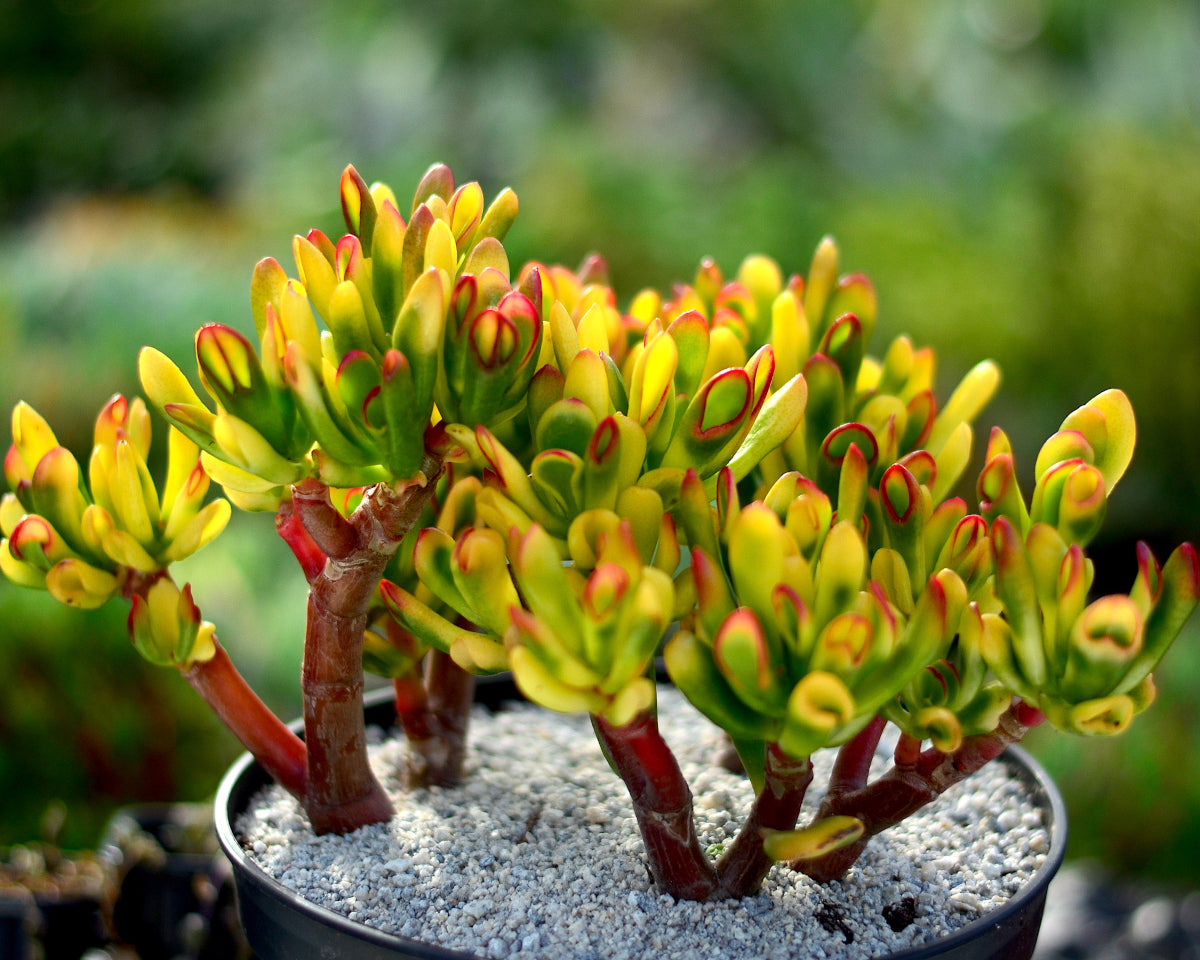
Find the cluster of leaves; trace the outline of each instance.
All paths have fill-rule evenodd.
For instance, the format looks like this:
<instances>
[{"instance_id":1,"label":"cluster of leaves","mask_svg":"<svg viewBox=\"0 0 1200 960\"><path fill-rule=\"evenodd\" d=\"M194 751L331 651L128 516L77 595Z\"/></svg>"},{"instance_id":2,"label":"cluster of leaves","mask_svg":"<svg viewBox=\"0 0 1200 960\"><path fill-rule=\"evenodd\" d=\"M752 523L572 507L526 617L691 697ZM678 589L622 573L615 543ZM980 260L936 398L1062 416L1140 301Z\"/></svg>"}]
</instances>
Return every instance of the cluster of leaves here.
<instances>
[{"instance_id":1,"label":"cluster of leaves","mask_svg":"<svg viewBox=\"0 0 1200 960\"><path fill-rule=\"evenodd\" d=\"M880 712L911 736L952 752L966 737L992 730L1015 695L1045 712L1055 726L1078 733L1119 733L1154 696L1149 674L1195 604L1198 574L1194 551L1184 545L1162 568L1143 546L1137 583L1128 595L1086 603L1093 570L1082 549L1100 528L1108 496L1131 458L1136 426L1125 394L1108 390L1069 416L1037 457L1032 502L1019 493L1008 437L994 429L976 487L977 509L952 494L970 462L974 422L999 384L999 371L985 360L969 372L941 405L934 392L935 354L898 336L877 360L865 352L876 314L874 289L863 275L838 276L836 248L828 238L819 245L807 276L787 278L767 257L749 257L729 282L711 261L667 297L651 290L636 294L623 315L598 263L590 260L575 276L542 270L545 328L555 351L532 379L523 424L503 440L483 426L447 428L480 473L470 479L472 508L422 532L415 544L413 582L386 581L382 593L390 612L418 642L447 650L469 669L511 668L528 696L554 709L595 713L618 725L654 704L646 673L674 623L679 625L663 651L672 679L706 715L732 734L750 771L758 770L769 743L796 757L845 742Z\"/></svg>"},{"instance_id":2,"label":"cluster of leaves","mask_svg":"<svg viewBox=\"0 0 1200 960\"><path fill-rule=\"evenodd\" d=\"M146 465L151 437L150 416L143 401L114 396L98 416L86 478L72 453L60 445L46 421L23 402L14 409L12 420L13 443L5 459L5 476L11 490L0 503L0 568L14 583L48 590L60 602L80 609L95 609L117 594L131 598L130 633L139 652L153 663L181 666L212 656L214 625L202 621L187 586L180 590L165 573L171 563L186 558L218 535L230 519L230 503L220 498L204 504L211 480L198 461L198 447L180 432L171 430L166 481L159 493Z\"/></svg>"},{"instance_id":3,"label":"cluster of leaves","mask_svg":"<svg viewBox=\"0 0 1200 960\"><path fill-rule=\"evenodd\" d=\"M436 496L389 568L367 631L368 664L400 677L435 647L472 673L511 669L529 697L553 709L589 712L618 727L654 709L650 666L659 651L684 694L733 737L753 773L772 744L795 758L849 739L880 712L911 736L949 752L966 736L991 730L1014 695L1045 712L1055 725L1080 733L1117 733L1154 697L1150 672L1197 601L1197 556L1185 545L1162 568L1144 548L1131 594L1086 602L1093 570L1082 550L1102 522L1107 497L1132 457L1135 423L1125 395L1110 390L1074 412L1040 451L1031 502L1020 494L1008 438L993 430L977 485L978 511L951 495L970 461L974 422L1000 382L994 364L979 363L939 405L933 352L898 336L877 359L866 352L877 314L873 286L860 273L839 277L836 245L821 241L806 276L786 277L774 260L754 255L728 280L712 261L667 295L645 289L622 310L603 261L593 256L577 272L532 262L513 276L502 241L517 211L508 189L485 207L482 189L434 165L419 182L406 222L390 187L368 185L349 167L340 182L347 233L335 242L317 229L294 241L297 279L271 258L256 266L250 290L257 342L226 325L204 325L195 336L200 379L214 410L165 355L146 347L139 365L145 392L172 424L172 465L161 497L144 468L149 426L141 401L114 400L100 418L88 481L33 411L19 406L6 471L4 572L81 606L123 590L137 600L132 621L139 649L158 662L186 662L205 635L189 596L163 575L166 565L214 536L229 514L223 501L199 507L210 475L241 508L286 511L294 483L318 481L349 516L368 487L440 475ZM132 571L153 585L129 587Z\"/></svg>"}]
</instances>

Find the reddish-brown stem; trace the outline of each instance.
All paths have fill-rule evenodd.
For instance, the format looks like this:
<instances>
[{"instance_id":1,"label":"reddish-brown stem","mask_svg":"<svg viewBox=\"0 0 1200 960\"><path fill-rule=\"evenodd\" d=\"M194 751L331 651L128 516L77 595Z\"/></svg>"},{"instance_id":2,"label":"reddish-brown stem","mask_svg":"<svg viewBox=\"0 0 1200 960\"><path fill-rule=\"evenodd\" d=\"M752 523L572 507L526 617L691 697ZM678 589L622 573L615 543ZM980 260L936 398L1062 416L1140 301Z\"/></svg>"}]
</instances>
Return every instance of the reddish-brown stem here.
<instances>
[{"instance_id":1,"label":"reddish-brown stem","mask_svg":"<svg viewBox=\"0 0 1200 960\"><path fill-rule=\"evenodd\" d=\"M265 706L239 673L222 647L217 643L215 655L207 661L197 661L181 671L183 677L211 707L218 716L273 779L300 800L305 797L307 764L305 744Z\"/></svg>"},{"instance_id":2,"label":"reddish-brown stem","mask_svg":"<svg viewBox=\"0 0 1200 960\"><path fill-rule=\"evenodd\" d=\"M437 779L433 782L448 786L459 783L461 779L472 703L474 699L475 677L457 665L448 654L434 649L426 659L426 682L431 710L436 718L443 743L440 768L435 771Z\"/></svg>"},{"instance_id":3,"label":"reddish-brown stem","mask_svg":"<svg viewBox=\"0 0 1200 960\"><path fill-rule=\"evenodd\" d=\"M394 810L368 764L362 701L363 679L361 662L366 613L364 600L362 614L353 613L353 598L339 609L331 604L343 599L331 586L348 587L349 574L332 583L324 573L311 586L308 608L308 622L302 670L302 686L306 740L308 745L308 787L304 805L315 833L345 833L368 824L389 820ZM371 577L373 564L359 566L358 572L363 579ZM383 562L376 567L381 575Z\"/></svg>"},{"instance_id":4,"label":"reddish-brown stem","mask_svg":"<svg viewBox=\"0 0 1200 960\"><path fill-rule=\"evenodd\" d=\"M782 752L775 743L767 747L763 788L756 797L746 822L717 864L718 886L711 899L738 899L756 893L774 862L763 850L763 829L792 830L795 826L806 791L813 778L811 761L807 758L795 759Z\"/></svg>"},{"instance_id":5,"label":"reddish-brown stem","mask_svg":"<svg viewBox=\"0 0 1200 960\"><path fill-rule=\"evenodd\" d=\"M181 667L179 672L273 779L302 801L307 787L307 747L259 698L238 671L214 635L214 654L206 661L194 661ZM171 575L164 569L146 575L131 568L123 568L120 593L135 605L140 601L145 601L154 585Z\"/></svg>"},{"instance_id":6,"label":"reddish-brown stem","mask_svg":"<svg viewBox=\"0 0 1200 960\"><path fill-rule=\"evenodd\" d=\"M990 733L966 737L958 750L945 754L931 747L911 758L911 762L895 762L885 775L860 788L828 794L817 813L818 818L836 815L851 815L864 823L864 834L858 842L817 859L795 862L791 865L821 883L839 878L856 862L872 836L900 822L1001 754L1011 744L1018 742L1028 730L1045 720L1040 712L1018 700L1002 715L996 729Z\"/></svg>"},{"instance_id":7,"label":"reddish-brown stem","mask_svg":"<svg viewBox=\"0 0 1200 960\"><path fill-rule=\"evenodd\" d=\"M341 515L331 503L328 488L317 479L307 478L293 486L292 495L293 510L302 520L304 528L313 542L325 555L343 558L353 553L359 545L358 534L353 523Z\"/></svg>"},{"instance_id":8,"label":"reddish-brown stem","mask_svg":"<svg viewBox=\"0 0 1200 960\"><path fill-rule=\"evenodd\" d=\"M916 765L921 754L922 741L917 737L907 733L901 732L896 744L894 752L894 763L899 767L906 767Z\"/></svg>"},{"instance_id":9,"label":"reddish-brown stem","mask_svg":"<svg viewBox=\"0 0 1200 960\"><path fill-rule=\"evenodd\" d=\"M288 501L281 505L275 519L277 533L289 546L300 565L307 582L311 584L324 568L326 556L306 530L292 503Z\"/></svg>"},{"instance_id":10,"label":"reddish-brown stem","mask_svg":"<svg viewBox=\"0 0 1200 960\"><path fill-rule=\"evenodd\" d=\"M422 740L432 736L428 700L419 662L408 673L393 678L394 702L397 720L403 730L407 741Z\"/></svg>"},{"instance_id":11,"label":"reddish-brown stem","mask_svg":"<svg viewBox=\"0 0 1200 960\"><path fill-rule=\"evenodd\" d=\"M627 724L618 728L599 716L593 716L593 726L602 747L629 791L642 837L652 877L661 891L679 899L702 901L709 898L717 886L716 871L699 845L692 814L692 795L676 760L660 733L654 716L646 711Z\"/></svg>"},{"instance_id":12,"label":"reddish-brown stem","mask_svg":"<svg viewBox=\"0 0 1200 960\"><path fill-rule=\"evenodd\" d=\"M293 489L293 506L305 529L327 556L322 571L311 580L302 676L305 734L308 747L308 776L305 808L315 833L345 833L365 825L390 819L393 808L368 765L362 704L362 649L368 609L386 564L431 497L439 464L430 463L423 479L394 487L381 484L370 489L349 521L341 517L329 502L328 491L309 480Z\"/></svg>"},{"instance_id":13,"label":"reddish-brown stem","mask_svg":"<svg viewBox=\"0 0 1200 960\"><path fill-rule=\"evenodd\" d=\"M461 782L471 707L474 695L475 678L452 661L448 654L433 649L426 657L424 679L417 673L394 680L398 718L405 732L410 750L404 780L409 787L452 786Z\"/></svg>"},{"instance_id":14,"label":"reddish-brown stem","mask_svg":"<svg viewBox=\"0 0 1200 960\"><path fill-rule=\"evenodd\" d=\"M827 790L827 797L836 795L863 787L867 783L870 767L887 721L882 716L875 716L865 728L839 748L831 774Z\"/></svg>"}]
</instances>

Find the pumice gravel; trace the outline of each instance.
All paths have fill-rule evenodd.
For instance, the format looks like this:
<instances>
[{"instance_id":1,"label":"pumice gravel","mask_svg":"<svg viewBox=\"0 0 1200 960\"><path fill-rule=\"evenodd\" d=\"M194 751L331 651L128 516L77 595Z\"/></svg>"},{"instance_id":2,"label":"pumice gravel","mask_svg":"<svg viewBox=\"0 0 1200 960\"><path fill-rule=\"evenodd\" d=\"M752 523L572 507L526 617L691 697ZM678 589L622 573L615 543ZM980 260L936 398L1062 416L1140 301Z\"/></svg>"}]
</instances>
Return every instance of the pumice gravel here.
<instances>
[{"instance_id":1,"label":"pumice gravel","mask_svg":"<svg viewBox=\"0 0 1200 960\"><path fill-rule=\"evenodd\" d=\"M283 885L318 905L383 931L488 958L586 958L620 960L691 958L870 958L945 935L1009 900L1043 863L1051 845L1043 817L1022 784L1010 778L1001 763L990 764L912 818L875 838L846 879L821 886L781 865L774 867L759 895L738 901L698 904L658 894L651 885L628 795L599 752L588 720L517 703L496 713L475 708L465 783L454 789L402 790L403 741L372 731L371 763L399 811L392 822L363 828L347 836L314 836L300 807L280 787L266 787L236 825L249 857ZM671 688L659 689L660 725L693 789L698 836L714 858L745 818L753 797L749 782L720 768L713 760L721 748L721 735ZM811 819L832 763L833 750L814 756L815 777L800 822ZM892 747L884 743L875 763L882 770Z\"/></svg>"}]
</instances>

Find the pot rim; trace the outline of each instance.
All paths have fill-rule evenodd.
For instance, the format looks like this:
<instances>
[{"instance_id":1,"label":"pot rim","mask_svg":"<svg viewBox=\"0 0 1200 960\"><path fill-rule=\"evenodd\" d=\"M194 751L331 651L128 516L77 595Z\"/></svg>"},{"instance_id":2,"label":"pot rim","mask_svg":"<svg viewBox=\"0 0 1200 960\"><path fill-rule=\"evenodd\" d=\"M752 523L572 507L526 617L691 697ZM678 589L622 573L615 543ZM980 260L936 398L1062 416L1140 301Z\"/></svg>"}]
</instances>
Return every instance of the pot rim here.
<instances>
[{"instance_id":1,"label":"pot rim","mask_svg":"<svg viewBox=\"0 0 1200 960\"><path fill-rule=\"evenodd\" d=\"M474 960L473 955L390 933L347 918L288 889L248 857L232 826L235 818L242 813L251 795L272 782L248 751L237 758L221 780L214 801L214 821L220 847L242 879L262 894L318 923L335 929L342 934L381 949L397 951L419 960ZM1006 922L1044 896L1050 882L1061 866L1067 847L1067 819L1064 799L1045 768L1022 747L1012 744L996 759L1033 789L1036 805L1049 811L1050 848L1043 863L1024 886L1004 904L941 938L885 955L887 960L926 960L975 940L991 929L1000 930ZM369 691L363 698L365 709L389 703L393 695L389 687ZM295 732L303 731L301 719L288 724ZM507 676L477 678L481 681L508 681Z\"/></svg>"}]
</instances>

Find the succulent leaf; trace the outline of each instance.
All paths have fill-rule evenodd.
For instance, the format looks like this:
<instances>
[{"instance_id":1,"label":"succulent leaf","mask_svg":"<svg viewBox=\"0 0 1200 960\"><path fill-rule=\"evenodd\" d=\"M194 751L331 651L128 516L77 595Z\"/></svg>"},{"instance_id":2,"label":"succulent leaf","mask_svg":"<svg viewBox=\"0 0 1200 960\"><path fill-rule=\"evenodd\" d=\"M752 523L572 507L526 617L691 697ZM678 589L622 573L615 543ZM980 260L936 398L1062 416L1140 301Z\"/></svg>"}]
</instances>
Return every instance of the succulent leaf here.
<instances>
[{"instance_id":1,"label":"succulent leaf","mask_svg":"<svg viewBox=\"0 0 1200 960\"><path fill-rule=\"evenodd\" d=\"M95 567L83 560L66 558L58 563L45 574L45 588L60 603L80 609L97 609L118 591L119 584L115 576L109 572Z\"/></svg>"},{"instance_id":2,"label":"succulent leaf","mask_svg":"<svg viewBox=\"0 0 1200 960\"><path fill-rule=\"evenodd\" d=\"M777 742L784 752L795 758L805 757L830 742L838 730L852 720L855 714L855 699L843 681L835 675L820 670L806 674L795 686L789 695L785 720Z\"/></svg>"},{"instance_id":3,"label":"succulent leaf","mask_svg":"<svg viewBox=\"0 0 1200 960\"><path fill-rule=\"evenodd\" d=\"M807 283L804 289L803 303L806 316L814 328L813 335L819 337L824 334L827 324L823 323L827 304L836 284L838 253L833 237L825 236L819 243L815 251L807 277Z\"/></svg>"},{"instance_id":4,"label":"succulent leaf","mask_svg":"<svg viewBox=\"0 0 1200 960\"><path fill-rule=\"evenodd\" d=\"M1075 703L1109 695L1143 649L1144 623L1140 610L1127 596L1113 595L1097 599L1083 611L1071 627L1062 678L1058 685L1058 691L1063 698Z\"/></svg>"},{"instance_id":5,"label":"succulent leaf","mask_svg":"<svg viewBox=\"0 0 1200 960\"><path fill-rule=\"evenodd\" d=\"M493 200L485 212L474 236L477 242L485 237L492 237L502 242L518 213L518 199L516 193L508 188L504 188Z\"/></svg>"},{"instance_id":6,"label":"succulent leaf","mask_svg":"<svg viewBox=\"0 0 1200 960\"><path fill-rule=\"evenodd\" d=\"M825 539L820 554L814 610L815 626L821 629L840 612L851 608L853 599L862 588L866 576L868 559L865 544L860 533L850 522L840 521L834 525Z\"/></svg>"},{"instance_id":7,"label":"succulent leaf","mask_svg":"<svg viewBox=\"0 0 1200 960\"><path fill-rule=\"evenodd\" d=\"M1022 674L1037 688L1047 682L1047 670L1042 639L1042 623L1033 571L1020 536L1005 516L993 521L991 538L995 568L995 587L997 596L1003 605L1012 628L1014 650Z\"/></svg>"},{"instance_id":8,"label":"succulent leaf","mask_svg":"<svg viewBox=\"0 0 1200 960\"><path fill-rule=\"evenodd\" d=\"M46 572L35 564L26 562L13 555L9 539L0 540L0 571L11 581L17 585L37 589L46 589Z\"/></svg>"},{"instance_id":9,"label":"succulent leaf","mask_svg":"<svg viewBox=\"0 0 1200 960\"><path fill-rule=\"evenodd\" d=\"M81 470L73 455L63 447L52 447L38 460L27 485L30 512L38 514L46 518L72 548L82 553L87 551L87 542L81 527L82 516L88 504L81 482ZM135 477L138 484L136 495L141 495L140 477Z\"/></svg>"},{"instance_id":10,"label":"succulent leaf","mask_svg":"<svg viewBox=\"0 0 1200 960\"><path fill-rule=\"evenodd\" d=\"M179 561L191 555L210 542L224 530L231 516L231 508L228 501L222 499L213 501L198 511L173 533L167 531L168 545L162 553L162 559L167 563Z\"/></svg>"},{"instance_id":11,"label":"succulent leaf","mask_svg":"<svg viewBox=\"0 0 1200 960\"><path fill-rule=\"evenodd\" d=\"M450 571L455 585L472 612L472 621L498 635L502 635L509 625L508 610L521 602L508 571L505 538L496 531L484 528L466 528L455 542L450 559Z\"/></svg>"},{"instance_id":12,"label":"succulent leaf","mask_svg":"<svg viewBox=\"0 0 1200 960\"><path fill-rule=\"evenodd\" d=\"M355 235L368 240L373 234L376 215L374 200L365 181L352 165L348 165L344 170L341 178L340 189L342 208L345 221L350 232ZM365 251L366 255L370 254L369 247Z\"/></svg>"},{"instance_id":13,"label":"succulent leaf","mask_svg":"<svg viewBox=\"0 0 1200 960\"><path fill-rule=\"evenodd\" d=\"M600 714L608 705L607 698L593 690L567 684L556 671L546 667L528 646L514 646L509 651L509 659L514 678L523 695L530 700L554 711L566 713L585 713Z\"/></svg>"},{"instance_id":14,"label":"succulent leaf","mask_svg":"<svg viewBox=\"0 0 1200 960\"><path fill-rule=\"evenodd\" d=\"M731 688L714 661L711 648L688 631L682 630L672 636L664 648L664 660L672 681L695 707L718 726L732 735L747 740L761 740L774 739L776 728L766 718L751 709Z\"/></svg>"},{"instance_id":15,"label":"succulent leaf","mask_svg":"<svg viewBox=\"0 0 1200 960\"><path fill-rule=\"evenodd\" d=\"M308 465L303 462L293 462L282 456L262 434L247 422L230 414L220 414L213 420L213 438L224 459L248 473L258 476L275 485L285 485L298 481L308 473Z\"/></svg>"},{"instance_id":16,"label":"succulent leaf","mask_svg":"<svg viewBox=\"0 0 1200 960\"><path fill-rule=\"evenodd\" d=\"M973 422L998 389L1000 378L1000 370L993 361L985 360L973 367L963 378L937 416L930 434L925 443L926 448L936 456L940 455L944 446L961 425Z\"/></svg>"},{"instance_id":17,"label":"succulent leaf","mask_svg":"<svg viewBox=\"0 0 1200 960\"><path fill-rule=\"evenodd\" d=\"M503 646L485 636L451 623L413 595L391 581L385 580L381 582L380 591L386 607L395 620L423 642L452 655L458 664L473 673L488 673L505 668L506 656Z\"/></svg>"},{"instance_id":18,"label":"succulent leaf","mask_svg":"<svg viewBox=\"0 0 1200 960\"><path fill-rule=\"evenodd\" d=\"M847 816L830 816L816 821L808 827L801 830L783 831L764 829L763 849L765 854L774 861L787 861L817 859L857 842L863 836L864 824L860 820Z\"/></svg>"},{"instance_id":19,"label":"succulent leaf","mask_svg":"<svg viewBox=\"0 0 1200 960\"><path fill-rule=\"evenodd\" d=\"M803 376L796 374L766 400L741 444L729 460L729 466L735 478L739 480L746 476L772 451L779 447L795 430L802 422L807 401L807 384Z\"/></svg>"},{"instance_id":20,"label":"succulent leaf","mask_svg":"<svg viewBox=\"0 0 1200 960\"><path fill-rule=\"evenodd\" d=\"M1185 543L1174 550L1162 568L1159 590L1151 608L1145 616L1142 652L1130 666L1125 676L1115 689L1115 693L1130 693L1148 677L1195 609L1200 599L1200 565L1195 548Z\"/></svg>"},{"instance_id":21,"label":"succulent leaf","mask_svg":"<svg viewBox=\"0 0 1200 960\"><path fill-rule=\"evenodd\" d=\"M1093 463L1103 476L1105 493L1109 493L1120 479L1131 461L1136 441L1136 423L1132 407L1126 394L1119 390L1111 389L1103 392L1069 415L1062 423L1060 430L1080 432L1092 449L1095 459L1087 461ZM1051 466L1039 458L1039 468ZM1041 469L1037 469L1037 477L1041 477Z\"/></svg>"},{"instance_id":22,"label":"succulent leaf","mask_svg":"<svg viewBox=\"0 0 1200 960\"><path fill-rule=\"evenodd\" d=\"M753 611L744 607L735 611L724 620L713 641L712 651L713 659L722 675L739 698L757 713L770 717L781 718L785 712L787 691L780 682L780 661L773 656L767 638L757 617Z\"/></svg>"},{"instance_id":23,"label":"succulent leaf","mask_svg":"<svg viewBox=\"0 0 1200 960\"><path fill-rule=\"evenodd\" d=\"M677 392L693 397L701 382L709 351L710 328L702 314L695 309L680 313L668 326L665 332L676 342L679 366L675 375L675 381Z\"/></svg>"},{"instance_id":24,"label":"succulent leaf","mask_svg":"<svg viewBox=\"0 0 1200 960\"><path fill-rule=\"evenodd\" d=\"M827 357L838 366L845 391L844 402L844 409L849 410L853 408L854 396L864 353L863 327L858 317L851 313L847 313L838 317L828 328L821 339L818 352Z\"/></svg>"}]
</instances>

